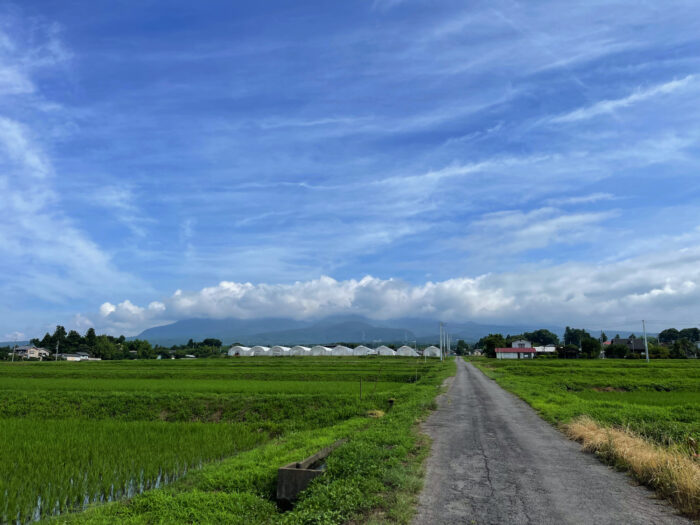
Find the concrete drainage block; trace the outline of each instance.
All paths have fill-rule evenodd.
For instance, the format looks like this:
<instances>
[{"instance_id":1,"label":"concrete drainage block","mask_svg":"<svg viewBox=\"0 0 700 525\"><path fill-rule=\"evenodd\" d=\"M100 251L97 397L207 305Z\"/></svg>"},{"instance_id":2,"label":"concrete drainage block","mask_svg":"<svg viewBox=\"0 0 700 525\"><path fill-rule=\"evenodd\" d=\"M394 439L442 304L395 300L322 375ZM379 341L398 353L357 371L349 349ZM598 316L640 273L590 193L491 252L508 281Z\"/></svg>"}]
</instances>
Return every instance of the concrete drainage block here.
<instances>
[{"instance_id":1,"label":"concrete drainage block","mask_svg":"<svg viewBox=\"0 0 700 525\"><path fill-rule=\"evenodd\" d=\"M313 479L323 474L325 470L325 458L335 449L346 442L348 439L342 439L327 447L300 462L293 462L278 469L277 490L277 500L283 505L290 505L297 500L299 493L306 489Z\"/></svg>"}]
</instances>

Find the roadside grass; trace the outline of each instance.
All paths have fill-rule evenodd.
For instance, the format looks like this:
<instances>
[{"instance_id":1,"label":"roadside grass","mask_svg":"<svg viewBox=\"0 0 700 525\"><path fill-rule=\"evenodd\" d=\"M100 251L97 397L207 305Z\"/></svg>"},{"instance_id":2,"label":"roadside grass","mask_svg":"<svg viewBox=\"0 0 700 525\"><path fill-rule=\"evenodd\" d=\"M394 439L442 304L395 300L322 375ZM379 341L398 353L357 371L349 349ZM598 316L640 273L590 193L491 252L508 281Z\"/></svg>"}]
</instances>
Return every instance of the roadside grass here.
<instances>
[{"instance_id":1,"label":"roadside grass","mask_svg":"<svg viewBox=\"0 0 700 525\"><path fill-rule=\"evenodd\" d=\"M483 359L468 359L488 376L535 408L543 418L562 429L568 436L581 442L585 450L595 452L602 460L630 473L638 481L653 488L685 514L692 517L700 517L700 465L698 445L700 441L700 363L696 360L655 360L648 364L618 360L546 360L518 361Z\"/></svg>"},{"instance_id":2,"label":"roadside grass","mask_svg":"<svg viewBox=\"0 0 700 525\"><path fill-rule=\"evenodd\" d=\"M158 363L148 362L94 363L20 363L0 366L0 439L5 445L0 451L0 523L43 519L55 523L342 523L359 516L362 521L380 515L385 523L409 523L412 510L411 502L420 486L420 471L426 448L414 425L432 406L443 379L454 373L454 363L397 358L322 358L318 359L248 358L244 359ZM277 467L309 455L343 437L350 439L328 458L326 473L304 493L292 511L280 512L273 501ZM363 381L363 395L360 399L360 377ZM389 408L389 398L395 399L393 408Z\"/></svg>"},{"instance_id":3,"label":"roadside grass","mask_svg":"<svg viewBox=\"0 0 700 525\"><path fill-rule=\"evenodd\" d=\"M655 445L625 430L603 427L587 416L581 416L563 427L569 437L581 443L584 450L595 453L602 459L620 469L629 471L638 481L653 488L662 496L668 499L683 513L692 517L700 517L700 466L697 461L677 451Z\"/></svg>"}]
</instances>

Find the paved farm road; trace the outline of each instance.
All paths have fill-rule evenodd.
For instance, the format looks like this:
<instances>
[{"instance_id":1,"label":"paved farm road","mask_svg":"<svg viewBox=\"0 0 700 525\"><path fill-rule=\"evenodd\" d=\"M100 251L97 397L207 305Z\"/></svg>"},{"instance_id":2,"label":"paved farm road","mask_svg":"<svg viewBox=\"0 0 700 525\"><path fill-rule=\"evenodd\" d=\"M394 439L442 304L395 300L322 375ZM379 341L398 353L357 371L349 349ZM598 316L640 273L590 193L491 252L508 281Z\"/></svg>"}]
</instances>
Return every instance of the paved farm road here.
<instances>
[{"instance_id":1,"label":"paved farm road","mask_svg":"<svg viewBox=\"0 0 700 525\"><path fill-rule=\"evenodd\" d=\"M604 465L592 455L581 452L578 444L567 439L542 419L525 403L501 388L472 365L458 358L458 371L447 393L439 398L439 407L423 426L434 441L427 465L427 476L414 523L418 525L469 524L636 524L690 524L688 520L675 515L672 507L654 498L650 490L633 484L629 477Z\"/></svg>"}]
</instances>

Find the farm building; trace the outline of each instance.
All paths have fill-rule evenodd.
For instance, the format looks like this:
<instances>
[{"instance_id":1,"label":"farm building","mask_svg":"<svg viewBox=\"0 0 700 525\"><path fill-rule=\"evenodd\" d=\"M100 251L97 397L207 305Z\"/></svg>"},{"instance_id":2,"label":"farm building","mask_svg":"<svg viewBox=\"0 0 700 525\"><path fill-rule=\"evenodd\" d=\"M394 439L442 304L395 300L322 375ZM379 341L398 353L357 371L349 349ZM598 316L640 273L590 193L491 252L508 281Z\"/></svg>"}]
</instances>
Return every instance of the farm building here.
<instances>
[{"instance_id":1,"label":"farm building","mask_svg":"<svg viewBox=\"0 0 700 525\"><path fill-rule=\"evenodd\" d=\"M381 356L395 356L396 352L392 349L386 346L382 345L376 349L376 353Z\"/></svg>"},{"instance_id":2,"label":"farm building","mask_svg":"<svg viewBox=\"0 0 700 525\"><path fill-rule=\"evenodd\" d=\"M547 345L545 346L538 346L534 347L536 352L536 354L552 354L556 353L556 346L554 345Z\"/></svg>"},{"instance_id":3,"label":"farm building","mask_svg":"<svg viewBox=\"0 0 700 525\"><path fill-rule=\"evenodd\" d=\"M331 354L331 349L328 348L324 346L323 346L318 345L311 348L311 356L330 356Z\"/></svg>"},{"instance_id":4,"label":"farm building","mask_svg":"<svg viewBox=\"0 0 700 525\"><path fill-rule=\"evenodd\" d=\"M423 355L427 357L441 357L441 353L439 348L434 346L429 346L423 350Z\"/></svg>"},{"instance_id":5,"label":"farm building","mask_svg":"<svg viewBox=\"0 0 700 525\"><path fill-rule=\"evenodd\" d=\"M495 348L496 356L499 359L527 359L534 358L536 352L535 348L516 347L516 348Z\"/></svg>"},{"instance_id":6,"label":"farm building","mask_svg":"<svg viewBox=\"0 0 700 525\"><path fill-rule=\"evenodd\" d=\"M408 346L405 345L401 347L396 351L397 356L410 357L417 357L418 353L412 348Z\"/></svg>"},{"instance_id":7,"label":"farm building","mask_svg":"<svg viewBox=\"0 0 700 525\"><path fill-rule=\"evenodd\" d=\"M243 346L237 345L229 348L227 353L229 357L238 356L252 356L253 354L251 348Z\"/></svg>"},{"instance_id":8,"label":"farm building","mask_svg":"<svg viewBox=\"0 0 700 525\"><path fill-rule=\"evenodd\" d=\"M271 355L274 356L289 356L290 354L290 348L288 347L282 346L276 345L278 346L273 346L270 350Z\"/></svg>"},{"instance_id":9,"label":"farm building","mask_svg":"<svg viewBox=\"0 0 700 525\"><path fill-rule=\"evenodd\" d=\"M251 349L253 356L270 356L270 350L268 347L262 346L255 346L251 348Z\"/></svg>"},{"instance_id":10,"label":"farm building","mask_svg":"<svg viewBox=\"0 0 700 525\"><path fill-rule=\"evenodd\" d=\"M303 346L298 345L291 348L290 353L293 356L307 356L311 355L311 351L310 348Z\"/></svg>"},{"instance_id":11,"label":"farm building","mask_svg":"<svg viewBox=\"0 0 700 525\"><path fill-rule=\"evenodd\" d=\"M356 347L353 350L353 355L356 356L360 356L371 355L372 351L373 350L363 345L361 345Z\"/></svg>"},{"instance_id":12,"label":"farm building","mask_svg":"<svg viewBox=\"0 0 700 525\"><path fill-rule=\"evenodd\" d=\"M351 348L341 345L336 345L332 350L332 355L335 356L351 356L353 355L353 351Z\"/></svg>"}]
</instances>

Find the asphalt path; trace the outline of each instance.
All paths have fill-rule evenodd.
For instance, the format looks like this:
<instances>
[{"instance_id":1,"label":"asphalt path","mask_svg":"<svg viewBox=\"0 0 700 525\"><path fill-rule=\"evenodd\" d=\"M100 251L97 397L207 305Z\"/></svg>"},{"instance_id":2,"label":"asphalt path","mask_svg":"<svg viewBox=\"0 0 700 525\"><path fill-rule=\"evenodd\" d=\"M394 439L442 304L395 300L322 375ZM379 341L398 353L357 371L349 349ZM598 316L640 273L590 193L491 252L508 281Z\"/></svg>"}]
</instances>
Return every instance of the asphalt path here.
<instances>
[{"instance_id":1,"label":"asphalt path","mask_svg":"<svg viewBox=\"0 0 700 525\"><path fill-rule=\"evenodd\" d=\"M603 464L594 455L582 452L578 444L570 440L539 417L529 405L504 390L473 366L458 358L457 374L451 381L448 391L438 399L438 408L422 426L433 440L424 485L414 525L461 524L666 524L691 524L689 520L678 516L670 505L654 497L654 493L642 486L635 485L630 477Z\"/></svg>"}]
</instances>

